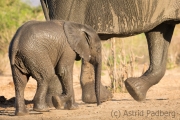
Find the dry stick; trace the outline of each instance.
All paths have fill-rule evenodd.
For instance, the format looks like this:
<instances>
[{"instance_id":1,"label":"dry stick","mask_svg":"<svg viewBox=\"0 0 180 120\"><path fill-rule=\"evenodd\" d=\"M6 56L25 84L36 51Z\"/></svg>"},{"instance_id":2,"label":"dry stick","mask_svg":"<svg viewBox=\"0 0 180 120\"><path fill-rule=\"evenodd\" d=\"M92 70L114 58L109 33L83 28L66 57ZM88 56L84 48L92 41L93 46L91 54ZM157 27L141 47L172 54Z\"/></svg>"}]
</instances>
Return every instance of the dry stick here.
<instances>
[{"instance_id":1,"label":"dry stick","mask_svg":"<svg viewBox=\"0 0 180 120\"><path fill-rule=\"evenodd\" d=\"M134 53L133 54L132 49L130 49L131 51L130 58L131 62L130 60L131 73L131 77L134 77L134 64L135 60Z\"/></svg>"},{"instance_id":2,"label":"dry stick","mask_svg":"<svg viewBox=\"0 0 180 120\"><path fill-rule=\"evenodd\" d=\"M107 66L108 64L107 70L108 68L108 72L111 80L111 88L113 91L114 92L118 92L116 91L119 86L121 86L122 93L123 92L125 92L125 89L124 80L128 78L128 73L129 65L127 63L124 46L124 42L122 39L121 45L120 43L121 47L121 48L120 52L118 56L118 58L117 57L116 48L115 38L114 38L109 41L111 46L110 50L110 54L109 54L106 49L106 51L103 49L102 48L104 60L103 61ZM117 59L121 59L119 64L117 62ZM118 64L118 65L119 70L118 68L117 70L117 63ZM108 59L109 57L113 59Z\"/></svg>"},{"instance_id":3,"label":"dry stick","mask_svg":"<svg viewBox=\"0 0 180 120\"><path fill-rule=\"evenodd\" d=\"M117 62L116 61L117 57L116 59L116 47L115 38L112 38L113 42L113 52L114 50L113 55L114 59L113 60L113 69L114 83L114 91L115 89L114 93L116 91L117 85L116 86L117 82L117 71L116 67L117 69L116 64Z\"/></svg>"},{"instance_id":4,"label":"dry stick","mask_svg":"<svg viewBox=\"0 0 180 120\"><path fill-rule=\"evenodd\" d=\"M111 71L112 64L108 58L109 54L108 56L109 52L108 53L106 49L106 51L103 49L102 48L103 54L103 58L104 58L103 62L104 62L106 66L109 66L107 68L109 76L111 80L111 90L113 87L112 83L113 85L112 77L113 79L112 74L112 69ZM111 42L111 41L110 40L110 42Z\"/></svg>"},{"instance_id":5,"label":"dry stick","mask_svg":"<svg viewBox=\"0 0 180 120\"><path fill-rule=\"evenodd\" d=\"M125 91L124 80L128 78L128 67L126 59L126 57L125 53L126 55L124 45L124 40L122 40L122 48L121 46L122 50L122 54L121 52L122 60L121 64L122 68L122 72L123 70L121 77L122 77L121 82L121 88L123 92Z\"/></svg>"},{"instance_id":6,"label":"dry stick","mask_svg":"<svg viewBox=\"0 0 180 120\"><path fill-rule=\"evenodd\" d=\"M113 89L115 93L116 91L116 49L115 42L115 38L112 38L111 41L111 49L113 60Z\"/></svg>"}]
</instances>

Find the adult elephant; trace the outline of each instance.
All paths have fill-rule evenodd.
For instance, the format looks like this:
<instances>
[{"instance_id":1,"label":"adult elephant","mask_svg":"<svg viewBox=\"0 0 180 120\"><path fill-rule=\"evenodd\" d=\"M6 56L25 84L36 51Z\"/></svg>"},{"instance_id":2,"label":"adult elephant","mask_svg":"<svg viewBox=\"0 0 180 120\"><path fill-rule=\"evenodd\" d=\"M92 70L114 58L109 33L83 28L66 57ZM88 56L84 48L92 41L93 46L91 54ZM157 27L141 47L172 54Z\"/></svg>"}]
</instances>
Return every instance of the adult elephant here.
<instances>
[{"instance_id":1,"label":"adult elephant","mask_svg":"<svg viewBox=\"0 0 180 120\"><path fill-rule=\"evenodd\" d=\"M150 61L149 69L141 76L136 78L129 78L125 81L125 85L128 91L135 100L140 101L145 100L148 89L152 86L158 83L165 74L168 49L171 40L175 25L180 22L180 0L82 0L42 0L42 2L46 3L45 6L48 6L48 10L44 7L43 8L46 18L55 19L67 20L89 25L93 27L97 31L99 35L102 40L106 40L113 37L123 37L130 36L142 33L145 33L147 39ZM83 73L82 78L87 74Z\"/></svg>"},{"instance_id":2,"label":"adult elephant","mask_svg":"<svg viewBox=\"0 0 180 120\"><path fill-rule=\"evenodd\" d=\"M10 44L9 51L9 55L11 66L14 84L15 84L16 104L16 108L15 115L23 115L28 113L25 107L24 98L24 90L28 80L30 76L37 80L37 90L34 99L34 105L33 109L37 111L48 111L48 106L46 103L46 99L47 91L54 97L53 101L56 108L60 107L62 104L59 103L66 103L67 109L76 109L77 107L75 104L73 90L73 71L74 59L79 60L81 58L88 63L92 64L95 72L94 74L95 80L95 90L97 102L98 106L100 103L100 89L99 91L101 76L101 42L99 37L96 33L90 26L86 26L79 24L70 22L66 22L58 20L52 21L30 21L21 26L17 31L12 40ZM62 83L62 88L56 84L59 84ZM61 89L62 89L63 87L63 94ZM59 94L59 88L61 91Z\"/></svg>"}]
</instances>

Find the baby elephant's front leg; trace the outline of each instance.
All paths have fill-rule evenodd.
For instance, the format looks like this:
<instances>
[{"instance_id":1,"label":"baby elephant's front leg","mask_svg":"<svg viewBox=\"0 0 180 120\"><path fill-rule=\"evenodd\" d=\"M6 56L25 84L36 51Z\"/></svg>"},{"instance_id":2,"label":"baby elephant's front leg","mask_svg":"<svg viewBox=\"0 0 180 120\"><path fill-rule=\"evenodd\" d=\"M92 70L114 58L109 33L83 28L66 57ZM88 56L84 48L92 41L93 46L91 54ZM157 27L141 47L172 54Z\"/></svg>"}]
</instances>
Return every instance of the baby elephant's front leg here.
<instances>
[{"instance_id":1,"label":"baby elephant's front leg","mask_svg":"<svg viewBox=\"0 0 180 120\"><path fill-rule=\"evenodd\" d=\"M67 101L66 101L65 105L65 109L71 110L75 110L78 109L78 105L75 103L75 99L74 90L73 91L72 97L69 97L71 98Z\"/></svg>"},{"instance_id":2,"label":"baby elephant's front leg","mask_svg":"<svg viewBox=\"0 0 180 120\"><path fill-rule=\"evenodd\" d=\"M76 104L75 103L74 93L73 86L73 65L71 66L61 67L59 78L61 82L63 91L62 95L58 96L53 96L53 103L54 105L58 110L59 106L57 105L65 103L65 109L74 110L74 109L78 109L78 105Z\"/></svg>"}]
</instances>

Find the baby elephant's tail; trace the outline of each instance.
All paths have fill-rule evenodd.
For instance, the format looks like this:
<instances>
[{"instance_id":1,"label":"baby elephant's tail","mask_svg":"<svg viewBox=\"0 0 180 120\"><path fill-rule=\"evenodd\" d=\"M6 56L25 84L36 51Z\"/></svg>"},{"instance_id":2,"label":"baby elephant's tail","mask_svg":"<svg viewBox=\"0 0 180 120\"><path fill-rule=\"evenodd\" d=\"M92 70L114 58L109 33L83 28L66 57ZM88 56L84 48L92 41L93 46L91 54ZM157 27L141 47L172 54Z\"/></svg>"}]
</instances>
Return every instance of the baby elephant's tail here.
<instances>
[{"instance_id":1,"label":"baby elephant's tail","mask_svg":"<svg viewBox=\"0 0 180 120\"><path fill-rule=\"evenodd\" d=\"M13 65L15 64L15 59L16 53L17 55L19 41L21 32L20 29L18 29L12 39L10 43L9 50L9 56L10 64Z\"/></svg>"},{"instance_id":2,"label":"baby elephant's tail","mask_svg":"<svg viewBox=\"0 0 180 120\"><path fill-rule=\"evenodd\" d=\"M23 31L28 28L31 24L35 23L37 21L29 21L27 22L20 27L18 29L15 34L10 43L9 50L9 56L10 64L13 65L15 64L15 58L18 51L19 46L18 48L18 46L22 35L23 34L25 33Z\"/></svg>"}]
</instances>

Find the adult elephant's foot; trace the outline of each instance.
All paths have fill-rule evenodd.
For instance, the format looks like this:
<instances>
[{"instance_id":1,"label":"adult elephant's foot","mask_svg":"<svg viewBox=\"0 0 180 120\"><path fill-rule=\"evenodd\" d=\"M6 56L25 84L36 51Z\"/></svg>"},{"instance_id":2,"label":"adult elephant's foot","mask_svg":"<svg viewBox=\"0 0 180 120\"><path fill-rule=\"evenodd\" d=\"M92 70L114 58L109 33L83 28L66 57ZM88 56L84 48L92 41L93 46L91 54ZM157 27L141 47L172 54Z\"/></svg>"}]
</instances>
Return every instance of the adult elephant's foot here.
<instances>
[{"instance_id":1,"label":"adult elephant's foot","mask_svg":"<svg viewBox=\"0 0 180 120\"><path fill-rule=\"evenodd\" d=\"M15 111L15 115L20 116L28 115L29 113L29 111L25 108L22 110L17 110Z\"/></svg>"},{"instance_id":2,"label":"adult elephant's foot","mask_svg":"<svg viewBox=\"0 0 180 120\"><path fill-rule=\"evenodd\" d=\"M133 98L137 101L144 101L146 98L146 94L148 90L153 84L148 81L146 77L142 77L138 78L129 78L125 81L125 85L127 90Z\"/></svg>"},{"instance_id":3,"label":"adult elephant's foot","mask_svg":"<svg viewBox=\"0 0 180 120\"><path fill-rule=\"evenodd\" d=\"M95 103L97 102L95 94L95 86L93 81L88 83L87 83L83 85L82 86L82 101L86 103ZM101 84L100 87L100 101L103 102L107 101L112 99L113 95L112 94L106 87Z\"/></svg>"}]
</instances>

